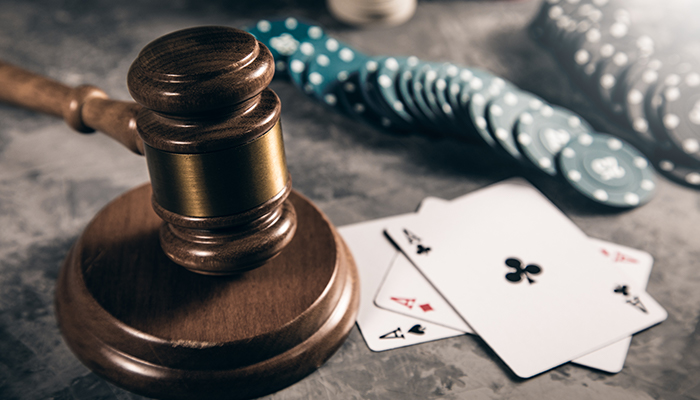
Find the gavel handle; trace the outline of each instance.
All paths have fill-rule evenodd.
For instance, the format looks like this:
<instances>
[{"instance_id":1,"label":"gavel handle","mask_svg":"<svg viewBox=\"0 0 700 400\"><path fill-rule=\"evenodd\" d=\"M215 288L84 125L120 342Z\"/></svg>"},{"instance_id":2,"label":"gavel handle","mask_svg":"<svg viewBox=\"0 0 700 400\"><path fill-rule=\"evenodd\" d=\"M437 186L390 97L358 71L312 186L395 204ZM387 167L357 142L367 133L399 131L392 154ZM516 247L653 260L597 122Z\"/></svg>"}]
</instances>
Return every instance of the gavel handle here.
<instances>
[{"instance_id":1,"label":"gavel handle","mask_svg":"<svg viewBox=\"0 0 700 400\"><path fill-rule=\"evenodd\" d=\"M72 88L53 80L0 61L0 101L63 118L69 126L82 133L101 131L122 144L132 151L138 154L144 154L143 143L137 132L136 125L136 117L142 106L132 102L128 102L112 100L99 88L87 84Z\"/></svg>"}]
</instances>

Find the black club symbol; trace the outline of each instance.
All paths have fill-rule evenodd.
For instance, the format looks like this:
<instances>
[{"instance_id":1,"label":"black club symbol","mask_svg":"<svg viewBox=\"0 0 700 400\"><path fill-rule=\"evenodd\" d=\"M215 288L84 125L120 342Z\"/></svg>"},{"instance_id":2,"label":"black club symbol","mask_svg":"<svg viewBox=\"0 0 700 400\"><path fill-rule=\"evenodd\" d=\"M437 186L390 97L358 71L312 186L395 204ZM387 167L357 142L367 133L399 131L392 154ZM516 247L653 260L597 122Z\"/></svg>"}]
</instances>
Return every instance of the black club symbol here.
<instances>
[{"instance_id":1,"label":"black club symbol","mask_svg":"<svg viewBox=\"0 0 700 400\"><path fill-rule=\"evenodd\" d=\"M624 296L628 296L629 295L629 291L627 285L618 285L614 290L615 293L620 293L624 295Z\"/></svg>"},{"instance_id":2,"label":"black club symbol","mask_svg":"<svg viewBox=\"0 0 700 400\"><path fill-rule=\"evenodd\" d=\"M514 269L515 271L507 273L505 276L508 281L515 283L521 280L523 275L525 276L530 284L537 282L533 280L530 275L536 275L542 272L542 268L535 264L530 264L523 268L522 263L519 259L513 258L509 258L504 262L507 266Z\"/></svg>"}]
</instances>

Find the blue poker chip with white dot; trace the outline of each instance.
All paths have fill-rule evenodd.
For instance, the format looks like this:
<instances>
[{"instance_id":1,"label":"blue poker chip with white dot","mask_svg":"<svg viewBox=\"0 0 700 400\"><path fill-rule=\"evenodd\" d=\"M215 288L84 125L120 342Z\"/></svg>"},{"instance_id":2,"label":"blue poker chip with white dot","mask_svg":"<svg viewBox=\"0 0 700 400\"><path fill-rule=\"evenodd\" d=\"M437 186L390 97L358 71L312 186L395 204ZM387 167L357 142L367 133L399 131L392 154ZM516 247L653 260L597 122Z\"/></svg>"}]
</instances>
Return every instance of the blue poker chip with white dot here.
<instances>
[{"instance_id":1,"label":"blue poker chip with white dot","mask_svg":"<svg viewBox=\"0 0 700 400\"><path fill-rule=\"evenodd\" d=\"M414 125L416 121L399 95L398 82L398 76L401 71L401 65L406 63L407 58L392 57L388 57L379 63L378 70L374 76L376 85L379 90L380 100L383 100L384 106L389 109L399 118L406 122L407 124Z\"/></svg>"},{"instance_id":2,"label":"blue poker chip with white dot","mask_svg":"<svg viewBox=\"0 0 700 400\"><path fill-rule=\"evenodd\" d=\"M248 32L255 36L257 40L266 45L274 57L275 63L275 77L282 77L287 75L288 63L290 57L298 50L300 43L307 41L320 39L325 35L321 27L300 22L295 18L290 17L279 20L268 20L264 19L259 21L254 25L244 29Z\"/></svg>"},{"instance_id":3,"label":"blue poker chip with white dot","mask_svg":"<svg viewBox=\"0 0 700 400\"><path fill-rule=\"evenodd\" d=\"M468 107L470 122L480 138L491 147L500 150L499 146L489 131L488 122L486 118L486 108L488 104L494 97L498 96L508 87L513 86L500 78L495 77L489 78L474 78L469 84L473 89L469 96Z\"/></svg>"},{"instance_id":4,"label":"blue poker chip with white dot","mask_svg":"<svg viewBox=\"0 0 700 400\"><path fill-rule=\"evenodd\" d=\"M453 79L460 79L460 67L450 63L444 63L439 70L434 85L433 91L439 108L442 113L449 122L455 135L460 136L460 133L463 129L461 123L457 118L456 114L457 110L453 107L453 103L450 101L449 84Z\"/></svg>"},{"instance_id":5,"label":"blue poker chip with white dot","mask_svg":"<svg viewBox=\"0 0 700 400\"><path fill-rule=\"evenodd\" d=\"M367 104L364 97L361 92L359 81L359 73L355 72L350 74L348 78L340 85L337 93L339 105L346 113L360 118L372 126L386 128L385 118L380 114L371 106Z\"/></svg>"},{"instance_id":6,"label":"blue poker chip with white dot","mask_svg":"<svg viewBox=\"0 0 700 400\"><path fill-rule=\"evenodd\" d=\"M447 83L448 86L447 91L448 100L454 112L464 107L460 103L460 96L463 87L468 87L469 83L475 76L471 69L462 67L459 71L457 75L449 79ZM455 115L459 117L459 114Z\"/></svg>"},{"instance_id":7,"label":"blue poker chip with white dot","mask_svg":"<svg viewBox=\"0 0 700 400\"><path fill-rule=\"evenodd\" d=\"M673 145L677 159L682 160L689 164L700 164L700 73L691 73L677 86L667 88L663 93L663 100L659 110L663 134Z\"/></svg>"},{"instance_id":8,"label":"blue poker chip with white dot","mask_svg":"<svg viewBox=\"0 0 700 400\"><path fill-rule=\"evenodd\" d=\"M559 169L564 178L572 187L592 200L601 204L618 208L630 208L644 204L652 198L655 192L656 184L656 179L654 171L647 158L632 146L614 136L596 133L584 133L569 142L561 151L558 158Z\"/></svg>"},{"instance_id":9,"label":"blue poker chip with white dot","mask_svg":"<svg viewBox=\"0 0 700 400\"><path fill-rule=\"evenodd\" d=\"M658 172L668 179L677 183L696 189L700 189L700 168L696 165L690 165L680 162L674 157L669 157L661 151L654 155L654 164Z\"/></svg>"},{"instance_id":10,"label":"blue poker chip with white dot","mask_svg":"<svg viewBox=\"0 0 700 400\"><path fill-rule=\"evenodd\" d=\"M460 128L457 132L457 136L462 139L469 140L474 140L479 136L474 129L469 112L468 105L472 93L476 90L472 85L472 80L478 84L483 85L483 79L486 77L492 77L492 75L484 71L474 68L461 67L457 75L449 79L448 83L447 92L448 99L456 119Z\"/></svg>"},{"instance_id":11,"label":"blue poker chip with white dot","mask_svg":"<svg viewBox=\"0 0 700 400\"><path fill-rule=\"evenodd\" d=\"M300 45L298 50L288 59L288 74L293 84L299 89L308 94L312 90L308 84L308 64L315 54L315 46L310 42L302 42Z\"/></svg>"},{"instance_id":12,"label":"blue poker chip with white dot","mask_svg":"<svg viewBox=\"0 0 700 400\"><path fill-rule=\"evenodd\" d=\"M545 105L544 101L536 96L519 90L514 88L506 88L501 94L490 101L487 107L486 113L489 129L497 144L509 155L516 160L522 162L527 162L523 157L516 144L516 140L514 136L514 129L517 121L520 114L527 110L538 110Z\"/></svg>"},{"instance_id":13,"label":"blue poker chip with white dot","mask_svg":"<svg viewBox=\"0 0 700 400\"><path fill-rule=\"evenodd\" d=\"M337 92L342 83L346 81L351 74L358 72L359 68L368 60L368 57L352 48L332 38L327 38L327 40L319 45L307 65L308 71L308 83L311 87L312 93L317 99L332 107L338 106Z\"/></svg>"},{"instance_id":14,"label":"blue poker chip with white dot","mask_svg":"<svg viewBox=\"0 0 700 400\"><path fill-rule=\"evenodd\" d=\"M405 58L405 61L398 59L400 66L400 71L398 74L396 83L398 87L400 97L407 110L417 122L423 126L427 130L435 130L434 124L428 119L423 114L416 103L413 93L413 85L412 87L413 76L422 65L421 61L416 57L412 57Z\"/></svg>"},{"instance_id":15,"label":"blue poker chip with white dot","mask_svg":"<svg viewBox=\"0 0 700 400\"><path fill-rule=\"evenodd\" d=\"M374 57L369 59L360 67L358 78L360 91L365 100L366 104L376 113L382 116L380 123L382 127L396 131L403 131L412 129L412 125L408 123L396 115L395 112L386 106L381 98L379 86L375 78L381 65L387 57Z\"/></svg>"},{"instance_id":16,"label":"blue poker chip with white dot","mask_svg":"<svg viewBox=\"0 0 700 400\"><path fill-rule=\"evenodd\" d=\"M426 75L430 71L434 72L433 68L439 66L439 64L426 62L422 62L411 71L413 71L412 78L410 83L412 96L417 108L424 117L435 128L434 130L441 133L441 136L445 136L446 132L445 133L444 121L440 118L443 117L435 114L435 113L426 100L424 93L424 88L426 80ZM427 82L432 83L431 78Z\"/></svg>"},{"instance_id":17,"label":"blue poker chip with white dot","mask_svg":"<svg viewBox=\"0 0 700 400\"><path fill-rule=\"evenodd\" d=\"M514 135L519 149L525 160L549 175L553 176L557 175L556 157L564 146L581 134L594 134L593 128L577 114L562 108L542 105L535 109L531 107L519 115L514 131Z\"/></svg>"},{"instance_id":18,"label":"blue poker chip with white dot","mask_svg":"<svg viewBox=\"0 0 700 400\"><path fill-rule=\"evenodd\" d=\"M446 89L446 81L443 79L438 79L442 70L449 64L447 63L425 63L428 67L425 71L422 82L422 94L425 102L435 116L440 128L445 134L445 136L453 135L456 127L449 118L439 103L438 98L437 91ZM452 111L450 106L449 111Z\"/></svg>"}]
</instances>

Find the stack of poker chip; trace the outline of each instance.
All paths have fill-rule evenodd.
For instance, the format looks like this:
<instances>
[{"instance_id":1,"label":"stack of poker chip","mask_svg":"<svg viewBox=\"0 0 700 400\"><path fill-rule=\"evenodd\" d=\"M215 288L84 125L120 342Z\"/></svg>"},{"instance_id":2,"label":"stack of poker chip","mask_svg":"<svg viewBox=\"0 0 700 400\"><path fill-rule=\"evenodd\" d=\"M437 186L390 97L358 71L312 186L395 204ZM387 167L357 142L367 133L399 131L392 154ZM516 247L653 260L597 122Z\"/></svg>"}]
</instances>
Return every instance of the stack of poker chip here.
<instances>
[{"instance_id":1,"label":"stack of poker chip","mask_svg":"<svg viewBox=\"0 0 700 400\"><path fill-rule=\"evenodd\" d=\"M407 21L412 17L416 10L417 0L327 0L327 5L329 10L334 17L343 22L352 25L382 25L393 26L402 24Z\"/></svg>"},{"instance_id":2,"label":"stack of poker chip","mask_svg":"<svg viewBox=\"0 0 700 400\"><path fill-rule=\"evenodd\" d=\"M560 179L593 201L612 207L629 208L644 204L652 198L655 190L655 174L646 157L631 145L615 137L597 132L582 118L571 111L551 104L533 94L517 88L514 84L483 70L449 63L426 62L413 57L369 56L323 33L321 28L289 18L281 21L261 21L247 30L272 50L281 77L286 74L293 84L309 96L337 111L380 128L398 133L416 132L473 142L480 142L489 147L506 162L514 162Z\"/></svg>"},{"instance_id":3,"label":"stack of poker chip","mask_svg":"<svg viewBox=\"0 0 700 400\"><path fill-rule=\"evenodd\" d=\"M669 179L694 188L700 188L700 64L682 44L695 34L689 31L691 23L674 23L669 17L669 4L662 2L611 0L545 0L530 27L532 35L553 53L575 84L606 111L609 120L629 132L636 146L651 158L657 170ZM686 0L687 6L677 8L676 14L698 15L700 9ZM655 14L664 15L663 19L652 24L645 22L643 17Z\"/></svg>"}]
</instances>

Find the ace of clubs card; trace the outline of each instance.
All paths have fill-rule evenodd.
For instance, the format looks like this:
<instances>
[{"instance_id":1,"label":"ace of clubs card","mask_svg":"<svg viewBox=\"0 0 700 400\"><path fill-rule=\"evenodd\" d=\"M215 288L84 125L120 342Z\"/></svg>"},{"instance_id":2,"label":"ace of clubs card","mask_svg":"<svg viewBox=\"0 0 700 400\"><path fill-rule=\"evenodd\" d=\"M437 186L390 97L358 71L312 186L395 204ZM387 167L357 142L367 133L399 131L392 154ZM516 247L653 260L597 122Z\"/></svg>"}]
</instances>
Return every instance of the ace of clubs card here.
<instances>
[{"instance_id":1,"label":"ace of clubs card","mask_svg":"<svg viewBox=\"0 0 700 400\"><path fill-rule=\"evenodd\" d=\"M437 225L425 218L402 219L386 225L386 232L469 325L519 377L527 378L621 340L666 318L666 312L637 284L615 269L609 267L607 260L577 227L541 194L527 183L518 180L498 184L471 195L460 202L461 213L455 214L447 207L432 216L444 223Z\"/></svg>"},{"instance_id":2,"label":"ace of clubs card","mask_svg":"<svg viewBox=\"0 0 700 400\"><path fill-rule=\"evenodd\" d=\"M375 303L382 308L468 333L474 332L408 260L405 256L395 258L375 298ZM588 238L602 254L608 258L611 267L621 269L638 287L645 288L653 265L653 257L645 252L594 238ZM632 337L628 337L574 360L574 363L611 373L618 373L623 368ZM446 206L459 205L460 199L470 196L468 194L451 202L433 197L428 197L421 202L419 215L423 218L431 218L432 212ZM434 223L440 222L433 219Z\"/></svg>"}]
</instances>

